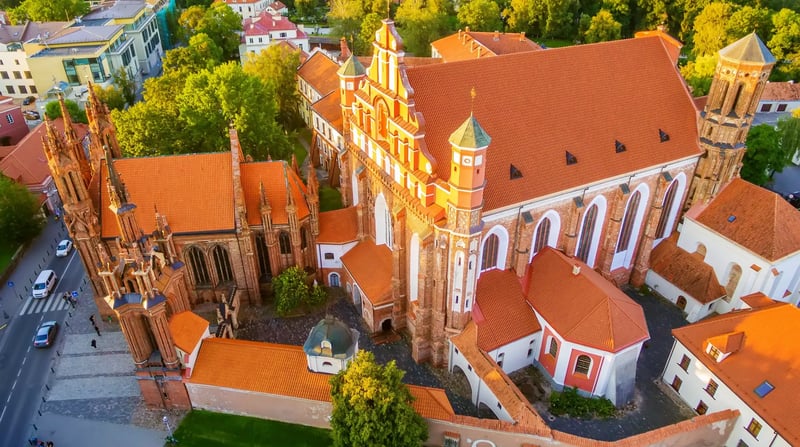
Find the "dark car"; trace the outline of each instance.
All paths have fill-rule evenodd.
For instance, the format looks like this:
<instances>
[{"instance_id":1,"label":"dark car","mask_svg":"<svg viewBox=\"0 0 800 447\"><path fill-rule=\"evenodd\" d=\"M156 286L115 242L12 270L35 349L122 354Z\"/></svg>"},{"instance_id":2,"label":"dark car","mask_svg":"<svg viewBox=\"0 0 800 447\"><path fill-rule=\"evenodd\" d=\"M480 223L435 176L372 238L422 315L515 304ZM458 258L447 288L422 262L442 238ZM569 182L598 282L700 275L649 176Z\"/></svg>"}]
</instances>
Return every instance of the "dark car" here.
<instances>
[{"instance_id":1,"label":"dark car","mask_svg":"<svg viewBox=\"0 0 800 447\"><path fill-rule=\"evenodd\" d=\"M25 97L22 103L24 105L28 105L32 104L36 101L36 97L32 96Z\"/></svg>"},{"instance_id":2,"label":"dark car","mask_svg":"<svg viewBox=\"0 0 800 447\"><path fill-rule=\"evenodd\" d=\"M23 115L26 120L39 120L40 116L39 112L35 111L25 111L24 110Z\"/></svg>"},{"instance_id":3,"label":"dark car","mask_svg":"<svg viewBox=\"0 0 800 447\"><path fill-rule=\"evenodd\" d=\"M41 323L33 340L33 344L35 348L43 348L51 346L55 340L56 335L58 331L58 324L55 320Z\"/></svg>"}]
</instances>

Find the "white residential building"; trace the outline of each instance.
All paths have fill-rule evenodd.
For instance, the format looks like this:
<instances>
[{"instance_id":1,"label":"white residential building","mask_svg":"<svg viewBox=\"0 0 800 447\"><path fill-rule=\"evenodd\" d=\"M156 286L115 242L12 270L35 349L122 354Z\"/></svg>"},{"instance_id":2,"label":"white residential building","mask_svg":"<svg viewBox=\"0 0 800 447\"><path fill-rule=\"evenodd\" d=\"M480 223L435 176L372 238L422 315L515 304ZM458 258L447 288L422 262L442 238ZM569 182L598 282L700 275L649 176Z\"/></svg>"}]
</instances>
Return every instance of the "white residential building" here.
<instances>
[{"instance_id":1,"label":"white residential building","mask_svg":"<svg viewBox=\"0 0 800 447\"><path fill-rule=\"evenodd\" d=\"M293 23L283 16L270 14L264 11L257 16L244 19L243 24L242 41L240 47L240 57L243 64L250 54L258 54L267 47L284 41L289 42L304 51L309 51L309 41L308 36Z\"/></svg>"},{"instance_id":2,"label":"white residential building","mask_svg":"<svg viewBox=\"0 0 800 447\"><path fill-rule=\"evenodd\" d=\"M240 15L244 19L246 19L258 16L261 12L265 10L270 1L267 0L223 0L232 10Z\"/></svg>"},{"instance_id":3,"label":"white residential building","mask_svg":"<svg viewBox=\"0 0 800 447\"><path fill-rule=\"evenodd\" d=\"M0 94L16 98L24 98L28 96L36 96L40 93L34 81L28 62L27 56L23 48L23 43L33 39L49 36L68 26L71 22L49 22L43 23L29 22L23 25L14 25L0 24Z\"/></svg>"},{"instance_id":4,"label":"white residential building","mask_svg":"<svg viewBox=\"0 0 800 447\"><path fill-rule=\"evenodd\" d=\"M671 386L682 400L700 414L711 413L728 409L738 410L740 415L726 443L725 447L786 447L800 445L800 427L797 423L798 407L797 398L800 394L800 381L795 374L800 368L800 342L795 331L800 325L800 309L785 303L777 303L763 297L756 297L752 302L755 308L713 317L694 324L673 330L675 342L662 376L664 383Z\"/></svg>"}]
</instances>

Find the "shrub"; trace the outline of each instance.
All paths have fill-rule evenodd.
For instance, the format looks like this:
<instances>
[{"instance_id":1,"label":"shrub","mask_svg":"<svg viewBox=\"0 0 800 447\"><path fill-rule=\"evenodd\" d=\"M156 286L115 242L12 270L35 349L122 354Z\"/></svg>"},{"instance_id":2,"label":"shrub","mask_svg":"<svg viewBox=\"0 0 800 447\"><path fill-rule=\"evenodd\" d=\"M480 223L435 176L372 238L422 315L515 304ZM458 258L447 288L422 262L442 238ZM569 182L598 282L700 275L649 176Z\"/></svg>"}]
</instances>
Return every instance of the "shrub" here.
<instances>
[{"instance_id":1,"label":"shrub","mask_svg":"<svg viewBox=\"0 0 800 447\"><path fill-rule=\"evenodd\" d=\"M304 271L295 266L287 269L279 275L273 281L273 285L276 301L276 310L279 315L286 315L295 309L299 304L304 303L308 300L309 292L309 288L306 282L306 275Z\"/></svg>"},{"instance_id":2,"label":"shrub","mask_svg":"<svg viewBox=\"0 0 800 447\"><path fill-rule=\"evenodd\" d=\"M554 415L558 416L567 415L580 418L597 417L606 418L613 417L616 413L616 408L612 402L606 398L590 398L581 396L578 392L577 388L566 388L561 392L552 392L550 398L550 404L549 411Z\"/></svg>"},{"instance_id":3,"label":"shrub","mask_svg":"<svg viewBox=\"0 0 800 447\"><path fill-rule=\"evenodd\" d=\"M322 304L327 300L327 292L324 287L317 284L315 284L311 290L310 294L308 295L307 302L309 305L314 306Z\"/></svg>"}]
</instances>

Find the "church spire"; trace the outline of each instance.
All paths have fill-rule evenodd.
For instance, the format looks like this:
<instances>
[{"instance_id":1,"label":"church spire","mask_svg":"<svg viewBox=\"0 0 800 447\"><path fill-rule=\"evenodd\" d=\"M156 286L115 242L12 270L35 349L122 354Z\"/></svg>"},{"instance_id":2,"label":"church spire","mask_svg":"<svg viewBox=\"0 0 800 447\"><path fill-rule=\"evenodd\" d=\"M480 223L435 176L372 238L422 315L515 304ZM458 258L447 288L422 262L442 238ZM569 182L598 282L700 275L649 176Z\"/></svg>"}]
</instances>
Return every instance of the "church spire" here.
<instances>
[{"instance_id":1,"label":"church spire","mask_svg":"<svg viewBox=\"0 0 800 447\"><path fill-rule=\"evenodd\" d=\"M110 153L110 149L106 148L106 166L107 168L109 192L112 206L117 208L121 208L127 204L128 204L128 196L126 188L114 166L114 161Z\"/></svg>"},{"instance_id":2,"label":"church spire","mask_svg":"<svg viewBox=\"0 0 800 447\"><path fill-rule=\"evenodd\" d=\"M83 143L78 136L73 123L64 98L63 94L59 94L58 99L60 107L62 120L64 124L64 134L66 138L66 145L71 151L74 158L78 163L83 180L86 185L90 183L92 174L90 165L83 147Z\"/></svg>"}]
</instances>

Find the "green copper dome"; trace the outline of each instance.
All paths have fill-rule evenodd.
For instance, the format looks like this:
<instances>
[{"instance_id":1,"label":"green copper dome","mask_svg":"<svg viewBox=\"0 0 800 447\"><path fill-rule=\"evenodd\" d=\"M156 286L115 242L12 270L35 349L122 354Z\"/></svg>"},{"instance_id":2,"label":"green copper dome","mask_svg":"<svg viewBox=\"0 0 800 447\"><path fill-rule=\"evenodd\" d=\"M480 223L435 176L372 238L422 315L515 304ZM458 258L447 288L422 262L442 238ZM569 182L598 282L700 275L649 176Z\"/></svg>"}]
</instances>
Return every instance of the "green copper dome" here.
<instances>
[{"instance_id":1,"label":"green copper dome","mask_svg":"<svg viewBox=\"0 0 800 447\"><path fill-rule=\"evenodd\" d=\"M488 146L492 140L489 136L482 128L472 114L455 132L450 135L449 142L457 147L468 148L482 148Z\"/></svg>"},{"instance_id":2,"label":"green copper dome","mask_svg":"<svg viewBox=\"0 0 800 447\"><path fill-rule=\"evenodd\" d=\"M357 332L351 330L346 324L332 316L327 316L311 330L303 348L307 355L314 356L321 356L337 358L347 358L354 355L357 340L355 339Z\"/></svg>"}]
</instances>

